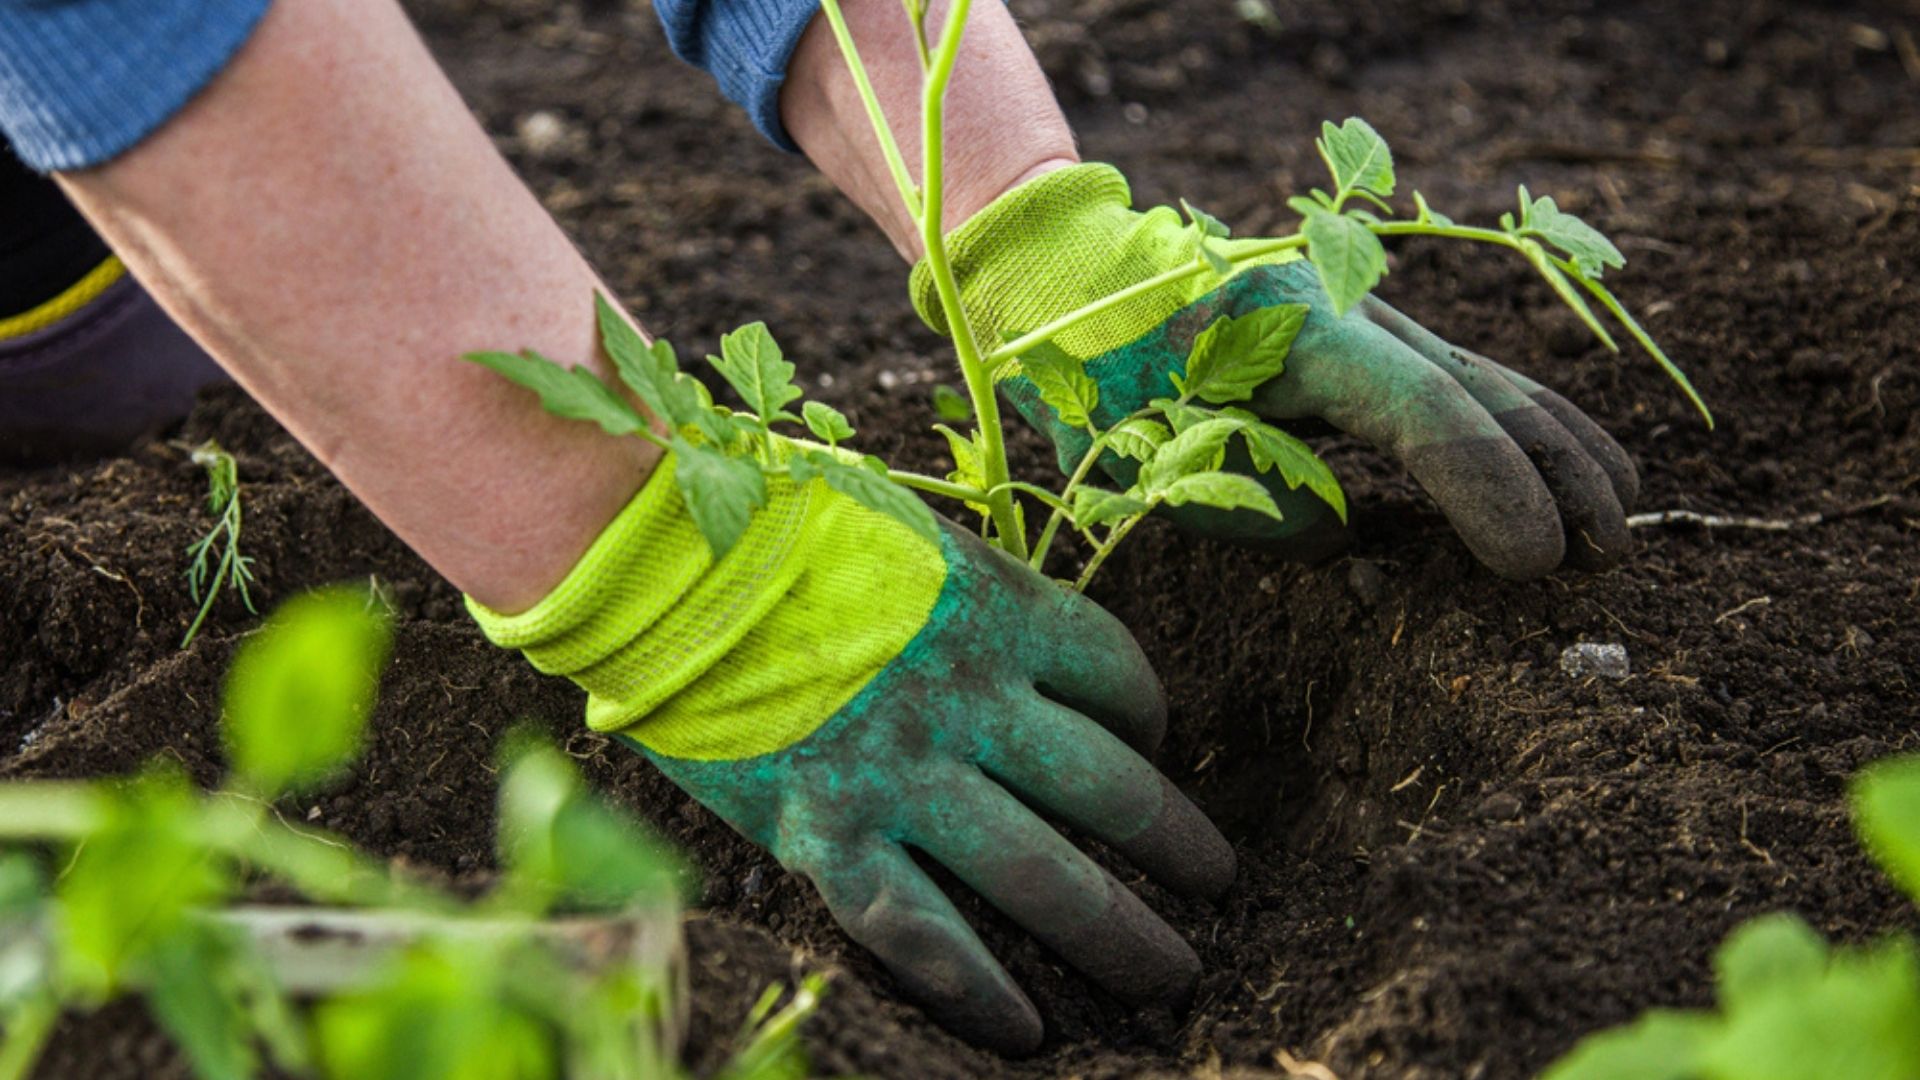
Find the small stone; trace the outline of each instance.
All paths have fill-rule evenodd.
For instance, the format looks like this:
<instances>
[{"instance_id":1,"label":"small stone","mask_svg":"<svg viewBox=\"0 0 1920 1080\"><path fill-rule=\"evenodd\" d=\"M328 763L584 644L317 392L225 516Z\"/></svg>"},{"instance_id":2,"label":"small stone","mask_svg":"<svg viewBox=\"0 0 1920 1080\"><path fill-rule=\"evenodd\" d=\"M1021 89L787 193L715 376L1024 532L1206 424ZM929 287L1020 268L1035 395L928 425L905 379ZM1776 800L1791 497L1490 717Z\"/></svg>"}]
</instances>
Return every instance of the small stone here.
<instances>
[{"instance_id":1,"label":"small stone","mask_svg":"<svg viewBox=\"0 0 1920 1080\"><path fill-rule=\"evenodd\" d=\"M1627 649L1618 643L1580 642L1563 650L1559 658L1560 669L1570 677L1578 679L1593 676L1615 680L1627 678L1631 671Z\"/></svg>"},{"instance_id":2,"label":"small stone","mask_svg":"<svg viewBox=\"0 0 1920 1080\"><path fill-rule=\"evenodd\" d=\"M541 110L529 114L520 119L516 129L516 134L521 146L534 159L545 159L554 155L566 141L568 133L566 122L550 111Z\"/></svg>"},{"instance_id":3,"label":"small stone","mask_svg":"<svg viewBox=\"0 0 1920 1080\"><path fill-rule=\"evenodd\" d=\"M1377 606L1384 596L1386 581L1385 575L1376 563L1362 560L1354 560L1349 567L1346 583L1362 605L1369 608Z\"/></svg>"},{"instance_id":4,"label":"small stone","mask_svg":"<svg viewBox=\"0 0 1920 1080\"><path fill-rule=\"evenodd\" d=\"M755 865L747 874L741 885L741 893L749 897L757 895L762 889L764 885L764 868Z\"/></svg>"},{"instance_id":5,"label":"small stone","mask_svg":"<svg viewBox=\"0 0 1920 1080\"><path fill-rule=\"evenodd\" d=\"M1512 821L1518 819L1523 811L1523 805L1519 797L1510 792L1498 792L1484 799L1477 812L1485 821Z\"/></svg>"}]
</instances>

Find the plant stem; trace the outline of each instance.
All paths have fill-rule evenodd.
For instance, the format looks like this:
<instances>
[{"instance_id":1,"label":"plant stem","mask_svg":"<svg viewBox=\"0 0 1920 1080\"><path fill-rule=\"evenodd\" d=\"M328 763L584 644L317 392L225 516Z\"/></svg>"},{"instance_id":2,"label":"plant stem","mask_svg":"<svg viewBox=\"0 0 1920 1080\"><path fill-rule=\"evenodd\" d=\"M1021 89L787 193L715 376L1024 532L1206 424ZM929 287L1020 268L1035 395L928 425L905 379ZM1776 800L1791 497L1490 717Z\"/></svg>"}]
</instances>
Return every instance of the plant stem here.
<instances>
[{"instance_id":1,"label":"plant stem","mask_svg":"<svg viewBox=\"0 0 1920 1080\"><path fill-rule=\"evenodd\" d=\"M837 0L819 0L826 15L875 132L885 160L904 204L913 218L918 221L922 214L920 200L884 113L845 21ZM921 42L923 70L926 65L924 35L917 31L916 36Z\"/></svg>"},{"instance_id":2,"label":"plant stem","mask_svg":"<svg viewBox=\"0 0 1920 1080\"><path fill-rule=\"evenodd\" d=\"M992 350L984 359L995 373L1028 350L1085 320L1143 295L1211 269L1208 263L1197 260L1163 272L1069 312ZM1296 235L1251 243L1243 250L1227 258L1230 263L1239 263L1280 251L1303 247L1307 244L1304 235Z\"/></svg>"},{"instance_id":3,"label":"plant stem","mask_svg":"<svg viewBox=\"0 0 1920 1080\"><path fill-rule=\"evenodd\" d=\"M1075 491L1084 481L1107 444L1108 438L1107 433L1097 433L1071 476L1062 490L1062 502L1069 505ZM1041 569L1060 524L1067 513L1057 506L1046 523L1028 564L1037 571Z\"/></svg>"},{"instance_id":4,"label":"plant stem","mask_svg":"<svg viewBox=\"0 0 1920 1080\"><path fill-rule=\"evenodd\" d=\"M908 471L890 469L888 474L890 480L905 486L965 502L984 503L988 497L986 492L960 484Z\"/></svg>"},{"instance_id":5,"label":"plant stem","mask_svg":"<svg viewBox=\"0 0 1920 1080\"><path fill-rule=\"evenodd\" d=\"M982 438L982 472L986 489L992 493L986 501L998 545L1024 561L1028 552L1021 522L1010 491L1002 488L1010 478L992 370L982 357L960 297L944 244L943 215L943 132L944 98L957 58L971 0L953 0L923 86L923 198L920 225L927 264L936 287L969 392Z\"/></svg>"},{"instance_id":6,"label":"plant stem","mask_svg":"<svg viewBox=\"0 0 1920 1080\"><path fill-rule=\"evenodd\" d=\"M1001 491L1016 492L1024 492L1059 512L1068 506L1061 496L1038 485L1018 480L1010 480L998 489L986 493L989 497Z\"/></svg>"},{"instance_id":7,"label":"plant stem","mask_svg":"<svg viewBox=\"0 0 1920 1080\"><path fill-rule=\"evenodd\" d=\"M1075 591L1084 592L1094 575L1107 558L1118 545L1146 515L1140 514L1124 520L1110 531L1107 540L1097 549L1074 586Z\"/></svg>"}]
</instances>

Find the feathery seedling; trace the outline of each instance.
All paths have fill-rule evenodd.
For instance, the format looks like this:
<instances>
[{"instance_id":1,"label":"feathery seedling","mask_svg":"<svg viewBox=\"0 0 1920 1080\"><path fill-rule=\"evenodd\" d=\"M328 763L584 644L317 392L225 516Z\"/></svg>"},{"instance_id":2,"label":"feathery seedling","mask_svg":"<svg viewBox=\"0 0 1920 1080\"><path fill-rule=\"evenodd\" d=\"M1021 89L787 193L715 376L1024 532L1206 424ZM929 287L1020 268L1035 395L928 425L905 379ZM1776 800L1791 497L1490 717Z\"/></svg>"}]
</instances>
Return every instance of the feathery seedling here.
<instances>
[{"instance_id":1,"label":"feathery seedling","mask_svg":"<svg viewBox=\"0 0 1920 1080\"><path fill-rule=\"evenodd\" d=\"M981 536L1039 570L1062 532L1080 536L1090 552L1074 586L1083 590L1117 546L1154 510L1191 504L1282 517L1272 497L1259 480L1221 469L1231 442L1239 439L1258 473L1276 472L1291 489L1308 488L1346 520L1345 497L1334 474L1306 443L1240 407L1261 384L1280 376L1309 309L1289 303L1217 320L1200 333L1169 394L1106 426L1096 421L1100 386L1052 339L1091 316L1200 273L1228 276L1250 260L1293 251L1312 263L1338 316L1365 298L1389 270L1382 238L1429 235L1506 247L1523 257L1610 351L1620 350L1594 303L1655 359L1711 427L1712 416L1685 376L1601 280L1607 269L1624 266L1624 256L1604 235L1548 198L1519 189L1518 213L1503 214L1496 229L1456 224L1413 191L1414 217L1396 217L1394 159L1384 139L1361 118L1324 124L1316 146L1331 175L1332 193L1318 188L1286 202L1301 217L1294 233L1222 249L1228 226L1182 201L1198 251L1192 262L1146 279L996 344L975 340L944 243L942 107L972 0L953 0L935 44L926 45L926 5L919 0L904 3L922 49L922 184L914 184L835 0L821 0L904 205L917 225L966 389L934 398L956 467L944 479L903 471L844 449L854 432L839 413L818 402L787 410L802 394L765 325L756 322L722 337L722 356L707 358L747 405L745 412L715 405L700 382L680 371L671 345L646 341L602 298L597 299L602 339L623 387L647 407L644 413L586 367L563 368L538 354L478 353L467 356L537 392L549 411L654 442L679 458L675 481L715 555L727 552L765 498L767 477L785 476L802 483L816 476L868 506L933 536L933 517L903 487L956 500L981 516ZM1010 476L995 381L1016 371L1031 380L1043 401L1089 441L1082 458L1058 492ZM1138 461L1137 481L1121 492L1094 485L1093 468L1109 455ZM779 423L803 425L828 448L797 446L772 430ZM1026 512L1033 505L1046 515L1037 537L1029 539Z\"/></svg>"},{"instance_id":2,"label":"feathery seedling","mask_svg":"<svg viewBox=\"0 0 1920 1080\"><path fill-rule=\"evenodd\" d=\"M248 590L253 577L253 559L240 551L243 514L236 460L214 440L208 440L192 450L191 461L204 469L208 482L208 509L215 521L211 529L187 549L189 564L186 574L192 600L200 605L179 646L184 649L193 641L224 587L234 589L249 612L257 614Z\"/></svg>"}]
</instances>

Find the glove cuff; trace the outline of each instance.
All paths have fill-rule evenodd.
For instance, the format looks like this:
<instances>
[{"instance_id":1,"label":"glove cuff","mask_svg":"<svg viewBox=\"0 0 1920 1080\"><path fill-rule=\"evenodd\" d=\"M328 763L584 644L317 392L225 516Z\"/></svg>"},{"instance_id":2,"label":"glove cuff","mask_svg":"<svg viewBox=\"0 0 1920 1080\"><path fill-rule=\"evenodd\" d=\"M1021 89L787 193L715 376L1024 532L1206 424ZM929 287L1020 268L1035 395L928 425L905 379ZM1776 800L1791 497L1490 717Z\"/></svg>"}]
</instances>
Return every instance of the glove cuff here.
<instances>
[{"instance_id":1,"label":"glove cuff","mask_svg":"<svg viewBox=\"0 0 1920 1080\"><path fill-rule=\"evenodd\" d=\"M817 479L802 487L781 476L767 478L767 503L754 513L741 540L717 561L693 522L674 479L675 458L671 453L554 591L526 612L506 616L467 597L468 610L495 645L520 649L541 672L566 676L588 692L587 724L596 731L619 731L668 758L736 760L782 749L810 735L894 659L925 623L945 580L946 564L937 547L891 518L867 510Z\"/></svg>"},{"instance_id":2,"label":"glove cuff","mask_svg":"<svg viewBox=\"0 0 1920 1080\"><path fill-rule=\"evenodd\" d=\"M1109 164L1088 163L1050 171L1000 196L946 236L948 255L973 331L984 349L997 345L1007 333L1025 333L1088 302L1110 294L1196 257L1196 242L1175 211L1163 206L1143 213L1131 210L1131 193L1125 178ZM1149 332L1186 302L1186 290L1169 287L1119 306L1059 334L1054 344L1086 360ZM928 326L945 335L949 331L930 267L924 259L914 269L910 283L914 306Z\"/></svg>"}]
</instances>

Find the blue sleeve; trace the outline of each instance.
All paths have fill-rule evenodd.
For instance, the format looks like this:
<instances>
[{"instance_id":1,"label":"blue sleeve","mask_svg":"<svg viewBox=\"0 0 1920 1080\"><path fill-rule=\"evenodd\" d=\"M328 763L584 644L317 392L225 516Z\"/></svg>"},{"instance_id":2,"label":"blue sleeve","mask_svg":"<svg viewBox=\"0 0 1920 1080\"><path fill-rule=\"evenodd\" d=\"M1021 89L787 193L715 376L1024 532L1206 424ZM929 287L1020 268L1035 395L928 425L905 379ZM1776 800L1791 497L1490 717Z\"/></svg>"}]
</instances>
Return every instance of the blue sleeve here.
<instances>
[{"instance_id":1,"label":"blue sleeve","mask_svg":"<svg viewBox=\"0 0 1920 1080\"><path fill-rule=\"evenodd\" d=\"M667 38L676 55L714 76L723 94L746 109L755 126L781 149L797 151L779 117L779 95L791 56L818 7L818 0L655 0L654 6L665 27Z\"/></svg>"},{"instance_id":2,"label":"blue sleeve","mask_svg":"<svg viewBox=\"0 0 1920 1080\"><path fill-rule=\"evenodd\" d=\"M23 161L39 171L75 169L103 163L135 145L181 109L232 57L260 19L271 0L0 0L0 130Z\"/></svg>"}]
</instances>

